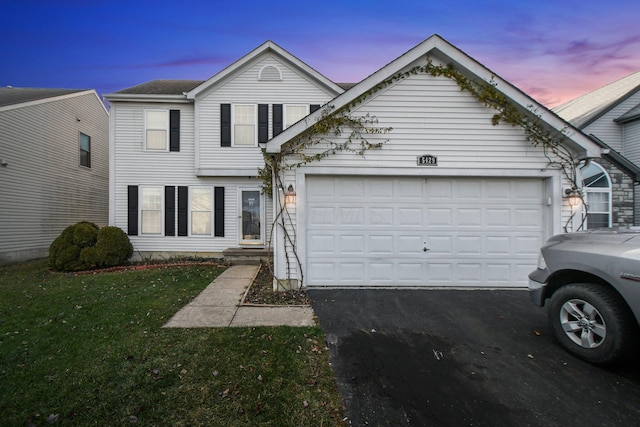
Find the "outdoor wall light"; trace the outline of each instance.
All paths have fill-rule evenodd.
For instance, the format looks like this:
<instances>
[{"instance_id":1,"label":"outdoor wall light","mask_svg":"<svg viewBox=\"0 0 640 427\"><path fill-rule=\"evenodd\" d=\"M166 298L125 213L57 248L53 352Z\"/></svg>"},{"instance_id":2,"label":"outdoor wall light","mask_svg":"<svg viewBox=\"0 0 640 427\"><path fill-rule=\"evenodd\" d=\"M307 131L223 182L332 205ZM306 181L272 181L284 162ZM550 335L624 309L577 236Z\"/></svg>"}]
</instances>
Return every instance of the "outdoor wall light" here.
<instances>
[{"instance_id":1,"label":"outdoor wall light","mask_svg":"<svg viewBox=\"0 0 640 427\"><path fill-rule=\"evenodd\" d=\"M569 188L565 189L564 193L564 197L568 200L569 205L573 207L578 206L581 202L582 198L582 194L580 190L574 187L573 188Z\"/></svg>"},{"instance_id":2,"label":"outdoor wall light","mask_svg":"<svg viewBox=\"0 0 640 427\"><path fill-rule=\"evenodd\" d=\"M295 205L296 201L296 193L292 184L289 184L289 185L284 193L285 203L285 205L290 206Z\"/></svg>"}]
</instances>

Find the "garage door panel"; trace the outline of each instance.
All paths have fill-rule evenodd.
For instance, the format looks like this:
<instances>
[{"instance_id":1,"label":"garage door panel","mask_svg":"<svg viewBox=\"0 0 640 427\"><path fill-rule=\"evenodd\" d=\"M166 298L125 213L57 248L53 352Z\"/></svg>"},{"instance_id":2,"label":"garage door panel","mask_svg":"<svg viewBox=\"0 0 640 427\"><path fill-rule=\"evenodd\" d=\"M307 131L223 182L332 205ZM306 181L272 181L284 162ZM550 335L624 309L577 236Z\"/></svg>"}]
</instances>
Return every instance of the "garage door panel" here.
<instances>
[{"instance_id":1,"label":"garage door panel","mask_svg":"<svg viewBox=\"0 0 640 427\"><path fill-rule=\"evenodd\" d=\"M367 214L368 219L367 224L373 226L394 226L394 209L390 207L386 208L372 207L367 210Z\"/></svg>"},{"instance_id":2,"label":"garage door panel","mask_svg":"<svg viewBox=\"0 0 640 427\"><path fill-rule=\"evenodd\" d=\"M317 206L310 206L309 211L309 226L327 225L333 227L336 221L335 214L335 210L333 207Z\"/></svg>"},{"instance_id":3,"label":"garage door panel","mask_svg":"<svg viewBox=\"0 0 640 427\"><path fill-rule=\"evenodd\" d=\"M479 236L460 236L456 238L455 243L456 251L454 252L458 255L480 255L484 253L483 246L483 239Z\"/></svg>"},{"instance_id":4,"label":"garage door panel","mask_svg":"<svg viewBox=\"0 0 640 427\"><path fill-rule=\"evenodd\" d=\"M429 227L451 227L453 224L453 220L452 209L444 207L440 208L436 208L426 207L427 214L427 218L426 225Z\"/></svg>"},{"instance_id":5,"label":"garage door panel","mask_svg":"<svg viewBox=\"0 0 640 427\"><path fill-rule=\"evenodd\" d=\"M365 225L365 209L360 207L339 207L337 212L339 212L337 224L352 225Z\"/></svg>"},{"instance_id":6,"label":"garage door panel","mask_svg":"<svg viewBox=\"0 0 640 427\"><path fill-rule=\"evenodd\" d=\"M426 178L307 177L306 283L311 286L329 285L334 286L526 286L528 273L535 267L538 251L543 242L543 180L529 179ZM424 242L429 250L423 252Z\"/></svg>"},{"instance_id":7,"label":"garage door panel","mask_svg":"<svg viewBox=\"0 0 640 427\"><path fill-rule=\"evenodd\" d=\"M338 251L341 256L346 256L350 255L363 257L365 254L365 237L361 235L339 235L338 238Z\"/></svg>"},{"instance_id":8,"label":"garage door panel","mask_svg":"<svg viewBox=\"0 0 640 427\"><path fill-rule=\"evenodd\" d=\"M397 253L401 255L414 255L422 250L424 241L422 237L414 234L412 235L398 235L397 240Z\"/></svg>"},{"instance_id":9,"label":"garage door panel","mask_svg":"<svg viewBox=\"0 0 640 427\"><path fill-rule=\"evenodd\" d=\"M456 226L467 227L483 227L483 219L482 210L479 208L460 208L455 210L455 216L454 223Z\"/></svg>"},{"instance_id":10,"label":"garage door panel","mask_svg":"<svg viewBox=\"0 0 640 427\"><path fill-rule=\"evenodd\" d=\"M380 256L384 255L389 256L393 255L394 251L394 237L391 235L369 235L367 241L367 245L368 253L375 256Z\"/></svg>"},{"instance_id":11,"label":"garage door panel","mask_svg":"<svg viewBox=\"0 0 640 427\"><path fill-rule=\"evenodd\" d=\"M352 282L360 283L365 276L365 262L341 262L339 265L340 276L344 281L354 283ZM333 280L330 284L336 284Z\"/></svg>"},{"instance_id":12,"label":"garage door panel","mask_svg":"<svg viewBox=\"0 0 640 427\"><path fill-rule=\"evenodd\" d=\"M486 278L488 282L495 283L509 283L511 278L511 273L512 267L511 263L504 263L486 262Z\"/></svg>"}]
</instances>

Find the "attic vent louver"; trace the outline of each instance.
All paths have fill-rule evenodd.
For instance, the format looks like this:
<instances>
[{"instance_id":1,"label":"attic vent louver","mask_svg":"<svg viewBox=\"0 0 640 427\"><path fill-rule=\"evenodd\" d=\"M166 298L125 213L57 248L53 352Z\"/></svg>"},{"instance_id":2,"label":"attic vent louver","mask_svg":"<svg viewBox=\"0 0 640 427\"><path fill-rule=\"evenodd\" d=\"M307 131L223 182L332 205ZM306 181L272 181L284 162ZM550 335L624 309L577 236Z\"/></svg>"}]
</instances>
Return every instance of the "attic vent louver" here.
<instances>
[{"instance_id":1,"label":"attic vent louver","mask_svg":"<svg viewBox=\"0 0 640 427\"><path fill-rule=\"evenodd\" d=\"M280 71L277 67L271 65L267 65L262 68L259 73L258 79L262 81L281 81L282 77Z\"/></svg>"}]
</instances>

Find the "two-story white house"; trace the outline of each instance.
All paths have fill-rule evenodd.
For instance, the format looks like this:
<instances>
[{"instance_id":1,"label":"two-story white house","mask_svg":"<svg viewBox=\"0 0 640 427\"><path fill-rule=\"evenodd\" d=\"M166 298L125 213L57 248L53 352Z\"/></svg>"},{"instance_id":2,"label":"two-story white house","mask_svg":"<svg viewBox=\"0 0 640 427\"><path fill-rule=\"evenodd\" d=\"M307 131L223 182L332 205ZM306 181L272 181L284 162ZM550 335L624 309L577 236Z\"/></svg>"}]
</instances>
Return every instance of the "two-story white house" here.
<instances>
[{"instance_id":1,"label":"two-story white house","mask_svg":"<svg viewBox=\"0 0 640 427\"><path fill-rule=\"evenodd\" d=\"M153 81L107 95L111 105L110 223L127 231L139 257L188 254L221 255L227 248L273 247L276 278L293 286L527 286L527 274L536 267L538 249L550 235L573 229L576 209L567 196L572 186L547 149L534 145L520 127L492 121L496 112L446 76L415 71L426 63L449 65L468 79L489 82L521 113L528 115L545 130L567 136L563 144L578 165L600 157L603 146L443 39L434 35L346 91L273 43L267 42L206 81ZM315 123L347 108L352 117L372 117L369 126L390 129L385 133L367 135L371 143L383 145L360 153L340 150L318 161L300 162L305 154L310 159L332 143L340 145L350 137L351 131L316 136L321 144L296 150L297 145ZM258 169L264 166L264 155L284 158L282 164L296 166L277 171L272 194L262 194Z\"/></svg>"},{"instance_id":2,"label":"two-story white house","mask_svg":"<svg viewBox=\"0 0 640 427\"><path fill-rule=\"evenodd\" d=\"M104 105L94 90L4 87L0 91L0 265L32 259L46 257L51 243L66 227L80 221L90 221L101 227L108 224L108 187L109 155L108 149L109 115Z\"/></svg>"},{"instance_id":3,"label":"two-story white house","mask_svg":"<svg viewBox=\"0 0 640 427\"><path fill-rule=\"evenodd\" d=\"M269 243L273 213L270 195L261 194L262 183L257 170L265 165L260 145L301 119L341 93L343 89L274 43L268 41L205 81L162 80L149 82L106 95L111 104L110 141L110 223L128 232L136 257L178 256L182 255L221 256L227 248L263 248Z\"/></svg>"}]
</instances>

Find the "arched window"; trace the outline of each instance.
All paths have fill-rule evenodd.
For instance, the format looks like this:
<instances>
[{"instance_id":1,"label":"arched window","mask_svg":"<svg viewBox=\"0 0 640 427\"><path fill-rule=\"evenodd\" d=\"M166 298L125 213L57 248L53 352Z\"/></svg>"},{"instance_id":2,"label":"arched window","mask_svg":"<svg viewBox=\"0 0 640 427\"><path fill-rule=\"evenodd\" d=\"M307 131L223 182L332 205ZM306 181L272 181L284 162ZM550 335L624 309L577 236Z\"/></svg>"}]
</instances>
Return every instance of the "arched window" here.
<instances>
[{"instance_id":1,"label":"arched window","mask_svg":"<svg viewBox=\"0 0 640 427\"><path fill-rule=\"evenodd\" d=\"M585 202L587 206L585 226L586 229L593 229L605 227L611 227L611 181L606 171L598 163L591 162L581 170L585 195Z\"/></svg>"}]
</instances>

